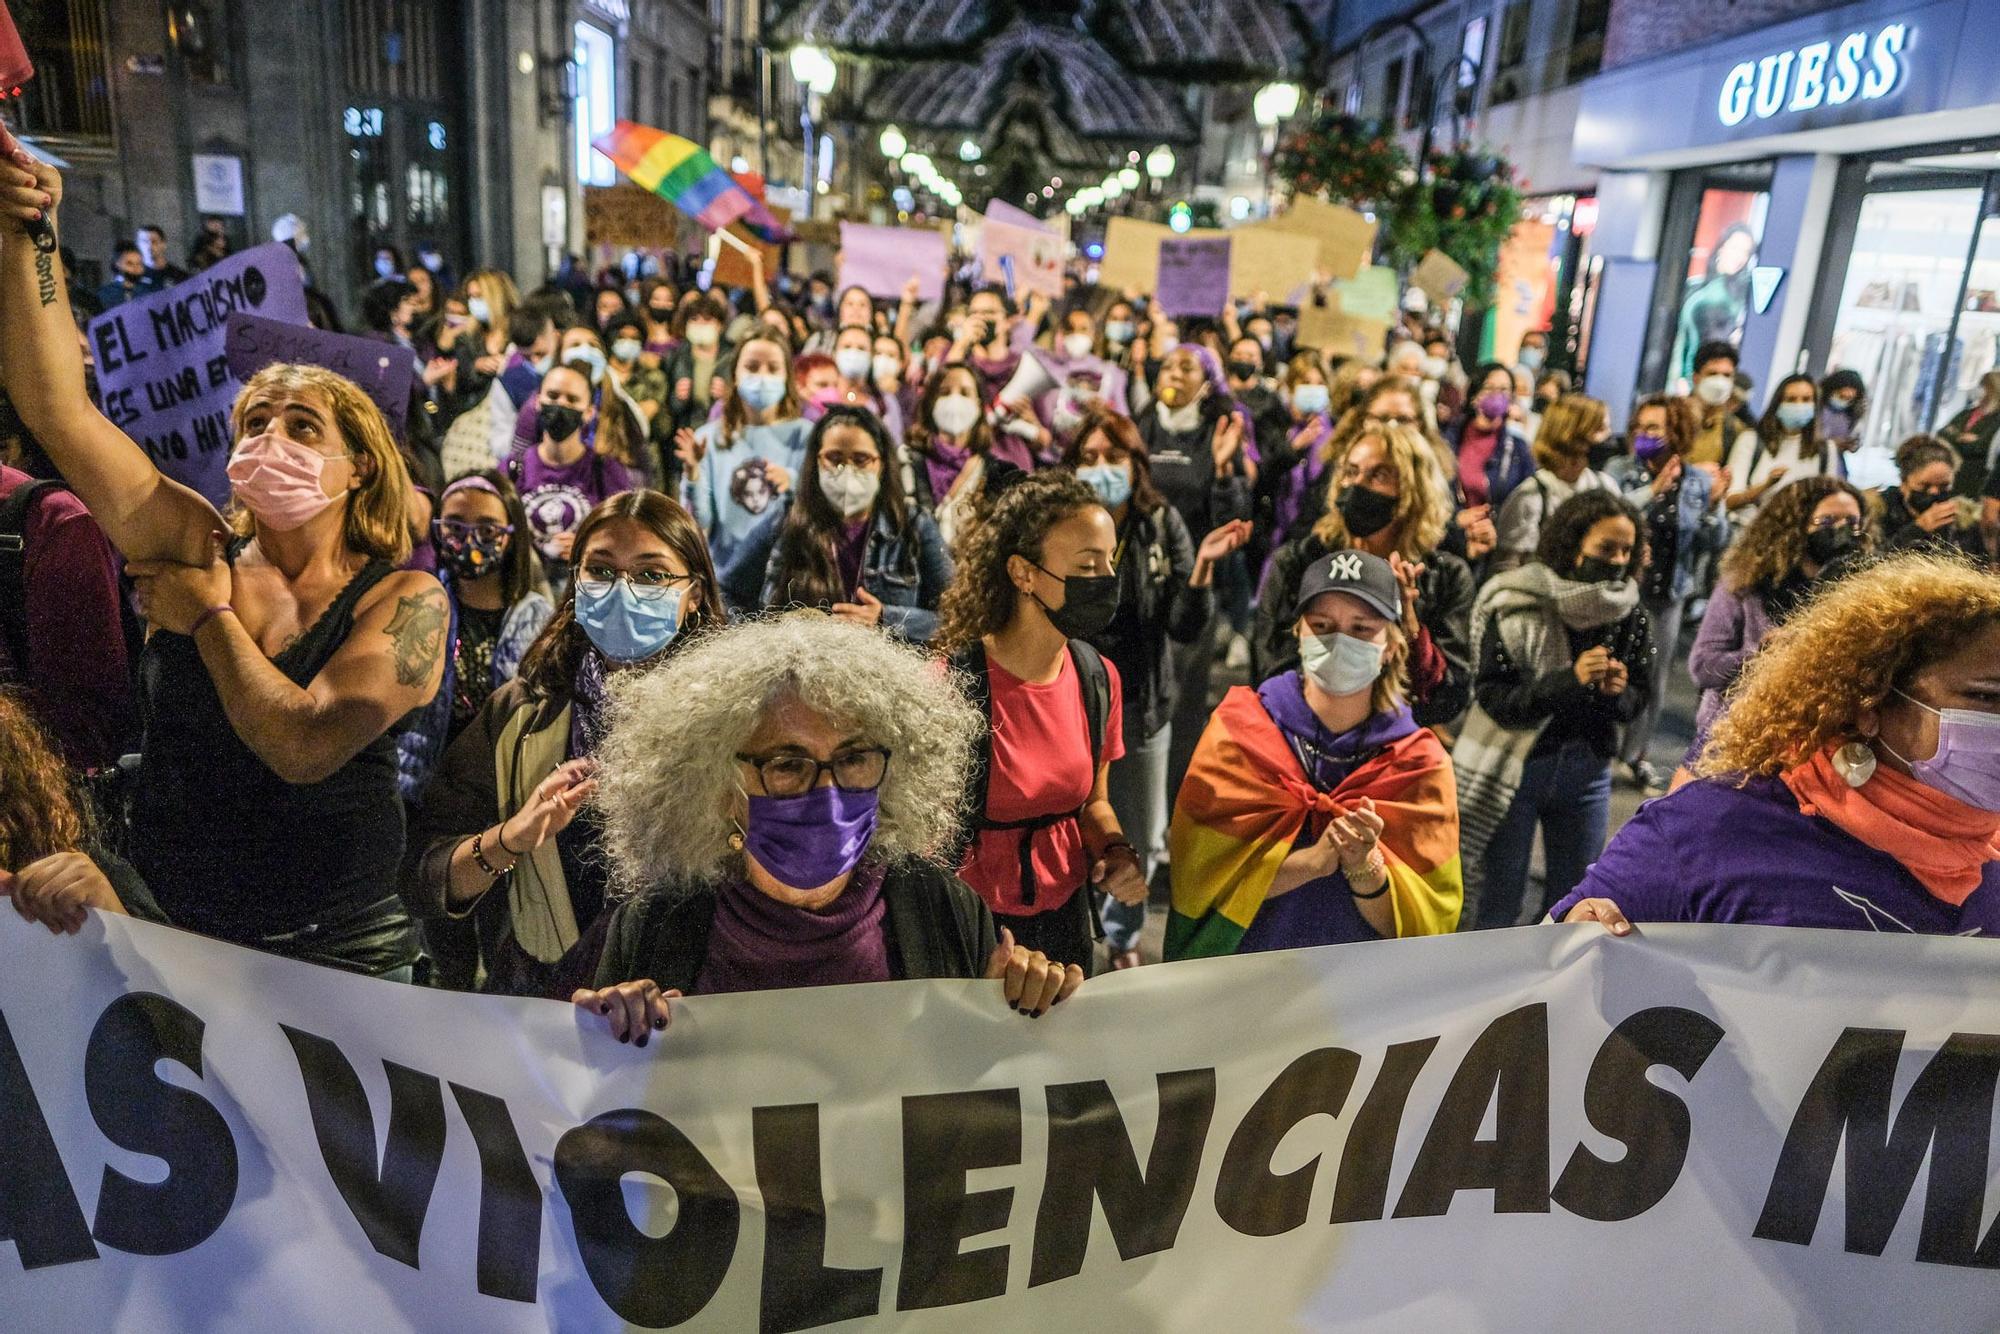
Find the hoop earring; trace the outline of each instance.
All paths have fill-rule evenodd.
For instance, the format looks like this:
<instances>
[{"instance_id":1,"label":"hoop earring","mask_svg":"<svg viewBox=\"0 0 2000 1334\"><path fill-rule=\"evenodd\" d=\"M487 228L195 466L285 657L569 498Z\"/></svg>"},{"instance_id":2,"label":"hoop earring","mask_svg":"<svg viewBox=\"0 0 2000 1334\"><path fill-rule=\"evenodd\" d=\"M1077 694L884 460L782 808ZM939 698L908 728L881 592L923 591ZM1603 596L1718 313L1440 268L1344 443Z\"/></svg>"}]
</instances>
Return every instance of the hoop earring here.
<instances>
[{"instance_id":1,"label":"hoop earring","mask_svg":"<svg viewBox=\"0 0 2000 1334\"><path fill-rule=\"evenodd\" d=\"M732 832L727 839L727 843L731 850L737 852L743 852L745 845L744 835L739 832Z\"/></svg>"},{"instance_id":2,"label":"hoop earring","mask_svg":"<svg viewBox=\"0 0 2000 1334\"><path fill-rule=\"evenodd\" d=\"M1841 746L1834 752L1831 762L1836 771L1851 788L1859 789L1871 779L1877 769L1878 759L1872 747L1856 739Z\"/></svg>"}]
</instances>

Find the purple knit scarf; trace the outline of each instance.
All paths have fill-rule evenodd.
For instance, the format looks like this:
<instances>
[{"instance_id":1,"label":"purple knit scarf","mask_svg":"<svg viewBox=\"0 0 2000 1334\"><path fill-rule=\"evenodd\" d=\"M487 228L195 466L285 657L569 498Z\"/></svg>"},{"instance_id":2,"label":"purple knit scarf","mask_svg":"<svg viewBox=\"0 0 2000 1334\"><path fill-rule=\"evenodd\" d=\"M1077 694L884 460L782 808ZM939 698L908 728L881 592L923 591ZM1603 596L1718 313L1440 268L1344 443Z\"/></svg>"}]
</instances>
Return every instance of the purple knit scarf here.
<instances>
[{"instance_id":1,"label":"purple knit scarf","mask_svg":"<svg viewBox=\"0 0 2000 1334\"><path fill-rule=\"evenodd\" d=\"M882 896L883 868L878 864L863 864L827 910L811 911L783 904L735 876L720 886L705 959L695 982L698 995L891 980L883 922L887 906Z\"/></svg>"}]
</instances>

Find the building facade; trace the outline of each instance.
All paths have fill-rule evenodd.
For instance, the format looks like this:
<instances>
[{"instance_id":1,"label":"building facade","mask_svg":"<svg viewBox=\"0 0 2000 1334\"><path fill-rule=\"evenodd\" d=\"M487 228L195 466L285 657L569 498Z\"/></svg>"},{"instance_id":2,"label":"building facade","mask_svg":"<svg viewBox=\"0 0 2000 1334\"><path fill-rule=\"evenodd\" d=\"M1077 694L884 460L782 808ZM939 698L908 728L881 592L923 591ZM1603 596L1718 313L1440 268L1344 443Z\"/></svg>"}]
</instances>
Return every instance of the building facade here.
<instances>
[{"instance_id":1,"label":"building facade","mask_svg":"<svg viewBox=\"0 0 2000 1334\"><path fill-rule=\"evenodd\" d=\"M1881 479L1888 451L1909 434L1932 429L1970 402L2000 348L2000 231L1987 223L2000 208L2000 68L1988 56L1993 8L1984 0L1872 0L1846 5L1761 4L1763 25L1689 46L1680 44L1688 29L1655 15L1616 29L1612 50L1621 62L1586 87L1578 121L1574 154L1601 167L1605 205L1599 239L1608 265L1590 388L1616 404L1687 377L1694 343L1711 337L1735 341L1758 400L1786 373L1852 369L1864 376L1873 404L1855 466L1863 481Z\"/></svg>"},{"instance_id":2,"label":"building facade","mask_svg":"<svg viewBox=\"0 0 2000 1334\"><path fill-rule=\"evenodd\" d=\"M305 221L316 283L347 313L385 246L411 262L419 250L435 250L448 274L499 266L532 286L584 243L582 191L609 167L587 144L619 117L637 119L707 143L718 58L710 0L172 0L10 0L38 72L15 113L28 140L68 165L63 240L77 255L80 280L93 286L108 267L113 245L154 223L168 235L169 259L182 264L203 219L219 219L237 248L269 239L273 222L289 213Z\"/></svg>"}]
</instances>

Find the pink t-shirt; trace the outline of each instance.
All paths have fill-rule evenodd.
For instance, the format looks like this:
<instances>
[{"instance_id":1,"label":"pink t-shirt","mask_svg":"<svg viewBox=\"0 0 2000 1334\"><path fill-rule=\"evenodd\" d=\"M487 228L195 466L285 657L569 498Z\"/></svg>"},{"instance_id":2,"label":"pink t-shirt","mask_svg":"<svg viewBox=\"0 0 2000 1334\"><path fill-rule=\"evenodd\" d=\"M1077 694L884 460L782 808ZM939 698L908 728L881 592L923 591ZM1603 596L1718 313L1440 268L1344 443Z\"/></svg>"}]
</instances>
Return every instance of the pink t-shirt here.
<instances>
[{"instance_id":1,"label":"pink t-shirt","mask_svg":"<svg viewBox=\"0 0 2000 1334\"><path fill-rule=\"evenodd\" d=\"M1467 422L1460 439L1457 455L1459 483L1469 505L1478 505L1490 502L1487 467L1505 427L1504 423L1491 430L1484 429L1475 421Z\"/></svg>"},{"instance_id":2,"label":"pink t-shirt","mask_svg":"<svg viewBox=\"0 0 2000 1334\"><path fill-rule=\"evenodd\" d=\"M1094 788L1088 721L1074 664L1065 652L1057 678L1046 685L1025 683L988 657L993 753L986 812L988 820L1011 822L1074 813L1087 803ZM1072 818L1036 831L980 829L959 874L994 911L1020 917L1062 907L1088 877L1090 859L1077 821ZM1122 758L1122 686L1116 667L1106 659L1109 695L1103 763ZM1032 837L1033 904L1024 901L1019 854L1020 839Z\"/></svg>"}]
</instances>

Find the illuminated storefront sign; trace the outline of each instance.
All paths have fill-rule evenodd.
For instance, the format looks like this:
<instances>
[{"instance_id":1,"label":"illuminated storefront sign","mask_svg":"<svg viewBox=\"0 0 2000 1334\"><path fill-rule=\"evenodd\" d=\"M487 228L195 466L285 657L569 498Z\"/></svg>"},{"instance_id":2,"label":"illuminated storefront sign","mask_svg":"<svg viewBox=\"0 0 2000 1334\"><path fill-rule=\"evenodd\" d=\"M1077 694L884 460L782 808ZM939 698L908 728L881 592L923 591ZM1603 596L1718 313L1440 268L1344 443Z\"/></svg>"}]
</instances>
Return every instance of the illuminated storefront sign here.
<instances>
[{"instance_id":1,"label":"illuminated storefront sign","mask_svg":"<svg viewBox=\"0 0 2000 1334\"><path fill-rule=\"evenodd\" d=\"M1750 119L1766 120L1784 113L1809 111L1824 106L1841 106L1858 99L1866 101L1884 99L1902 87L1907 72L1904 52L1911 36L1909 24L1892 22L1872 33L1857 30L1836 41L1827 40L1736 64L1724 78L1716 109L1722 125L1734 127Z\"/></svg>"}]
</instances>

